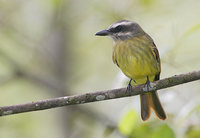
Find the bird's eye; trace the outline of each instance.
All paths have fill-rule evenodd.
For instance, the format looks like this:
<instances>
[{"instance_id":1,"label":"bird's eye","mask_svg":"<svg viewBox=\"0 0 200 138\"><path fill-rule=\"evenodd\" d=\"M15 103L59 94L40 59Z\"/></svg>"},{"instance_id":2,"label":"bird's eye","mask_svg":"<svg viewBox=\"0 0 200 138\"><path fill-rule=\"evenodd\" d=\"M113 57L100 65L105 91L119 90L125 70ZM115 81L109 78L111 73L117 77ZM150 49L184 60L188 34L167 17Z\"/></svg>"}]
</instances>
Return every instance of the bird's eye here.
<instances>
[{"instance_id":1,"label":"bird's eye","mask_svg":"<svg viewBox=\"0 0 200 138\"><path fill-rule=\"evenodd\" d=\"M115 32L118 32L122 30L122 26L120 25L115 28Z\"/></svg>"},{"instance_id":2,"label":"bird's eye","mask_svg":"<svg viewBox=\"0 0 200 138\"><path fill-rule=\"evenodd\" d=\"M124 26L119 25L119 26L114 27L116 28L111 28L108 30L114 33L117 33L121 31L122 31L123 27Z\"/></svg>"}]
</instances>

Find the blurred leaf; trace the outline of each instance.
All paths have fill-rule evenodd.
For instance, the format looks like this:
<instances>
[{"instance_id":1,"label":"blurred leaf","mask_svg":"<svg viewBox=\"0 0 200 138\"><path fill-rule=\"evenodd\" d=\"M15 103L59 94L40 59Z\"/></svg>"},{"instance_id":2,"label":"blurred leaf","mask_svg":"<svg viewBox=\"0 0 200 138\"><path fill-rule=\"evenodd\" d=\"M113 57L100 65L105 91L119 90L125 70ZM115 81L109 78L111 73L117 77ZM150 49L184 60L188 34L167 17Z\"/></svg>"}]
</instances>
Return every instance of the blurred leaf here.
<instances>
[{"instance_id":1,"label":"blurred leaf","mask_svg":"<svg viewBox=\"0 0 200 138\"><path fill-rule=\"evenodd\" d=\"M63 1L61 0L51 0L52 4L57 5L58 5Z\"/></svg>"},{"instance_id":2,"label":"blurred leaf","mask_svg":"<svg viewBox=\"0 0 200 138\"><path fill-rule=\"evenodd\" d=\"M192 127L191 126L186 134L185 138L200 138L200 129L198 128L199 129Z\"/></svg>"},{"instance_id":3,"label":"blurred leaf","mask_svg":"<svg viewBox=\"0 0 200 138\"><path fill-rule=\"evenodd\" d=\"M199 29L200 29L200 24L197 24L193 26L187 30L184 34L182 39L190 35Z\"/></svg>"},{"instance_id":4,"label":"blurred leaf","mask_svg":"<svg viewBox=\"0 0 200 138\"><path fill-rule=\"evenodd\" d=\"M64 0L52 0L50 1L51 3L54 7L54 8L58 8L61 4L63 1Z\"/></svg>"},{"instance_id":5,"label":"blurred leaf","mask_svg":"<svg viewBox=\"0 0 200 138\"><path fill-rule=\"evenodd\" d=\"M137 120L138 122L138 117L137 113L133 110L130 110L126 115L122 117L118 125L119 131L123 134L127 136L130 136L132 132L136 127L137 123L138 124Z\"/></svg>"},{"instance_id":6,"label":"blurred leaf","mask_svg":"<svg viewBox=\"0 0 200 138\"><path fill-rule=\"evenodd\" d=\"M151 123L145 123L147 122L141 124L136 128L135 129L132 133L131 136L131 138L144 138L149 137L151 130L150 125L151 127Z\"/></svg>"},{"instance_id":7,"label":"blurred leaf","mask_svg":"<svg viewBox=\"0 0 200 138\"><path fill-rule=\"evenodd\" d=\"M155 0L140 0L142 4L145 4L143 5L147 6L151 5L154 1Z\"/></svg>"},{"instance_id":8,"label":"blurred leaf","mask_svg":"<svg viewBox=\"0 0 200 138\"><path fill-rule=\"evenodd\" d=\"M156 120L158 121L144 122L142 123L135 128L133 132L132 130L131 138L148 138L146 137L151 138L173 138L175 137L174 134L173 130L166 124L162 124L158 123L160 121Z\"/></svg>"},{"instance_id":9,"label":"blurred leaf","mask_svg":"<svg viewBox=\"0 0 200 138\"><path fill-rule=\"evenodd\" d=\"M200 104L196 105L194 108L190 109L191 111L187 114L186 118L187 118L193 114L197 112L200 112Z\"/></svg>"},{"instance_id":10,"label":"blurred leaf","mask_svg":"<svg viewBox=\"0 0 200 138\"><path fill-rule=\"evenodd\" d=\"M150 137L151 138L162 138L160 137L165 138L174 138L175 136L173 131L167 124L163 124L163 125L157 127L157 128L152 134Z\"/></svg>"}]
</instances>

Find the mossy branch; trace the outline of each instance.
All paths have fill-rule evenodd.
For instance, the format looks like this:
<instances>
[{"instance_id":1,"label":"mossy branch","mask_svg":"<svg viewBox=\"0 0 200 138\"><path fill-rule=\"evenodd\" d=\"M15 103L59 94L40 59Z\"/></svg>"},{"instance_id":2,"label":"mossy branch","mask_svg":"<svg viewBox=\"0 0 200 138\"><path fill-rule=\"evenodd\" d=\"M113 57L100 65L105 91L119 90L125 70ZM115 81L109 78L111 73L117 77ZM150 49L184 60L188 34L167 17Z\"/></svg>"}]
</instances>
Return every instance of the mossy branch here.
<instances>
[{"instance_id":1,"label":"mossy branch","mask_svg":"<svg viewBox=\"0 0 200 138\"><path fill-rule=\"evenodd\" d=\"M137 85L139 86L132 87L132 92L128 93L126 92L126 88L115 89L102 91L87 93L79 95L68 96L50 99L37 101L24 104L0 107L0 116L2 116L20 113L34 111L42 110L59 107L71 105L88 103L93 102L105 100L120 98L142 94L146 92L145 85ZM200 79L200 70L184 74L176 75L171 77L156 81L151 83L152 89L151 87L150 91L153 91L170 87L174 86L193 81L198 80Z\"/></svg>"}]
</instances>

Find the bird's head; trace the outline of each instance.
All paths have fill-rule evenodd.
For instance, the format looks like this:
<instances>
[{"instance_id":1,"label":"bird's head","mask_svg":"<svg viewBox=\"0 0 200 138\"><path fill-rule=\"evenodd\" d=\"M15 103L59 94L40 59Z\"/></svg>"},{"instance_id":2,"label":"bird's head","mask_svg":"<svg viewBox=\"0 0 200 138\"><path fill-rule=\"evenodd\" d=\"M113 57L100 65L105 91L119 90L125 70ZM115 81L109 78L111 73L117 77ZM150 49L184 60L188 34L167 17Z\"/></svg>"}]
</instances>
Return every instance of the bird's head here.
<instances>
[{"instance_id":1,"label":"bird's head","mask_svg":"<svg viewBox=\"0 0 200 138\"><path fill-rule=\"evenodd\" d=\"M123 40L121 41L128 39L132 38L132 37L144 34L144 32L140 26L136 23L128 20L121 20L119 21L118 21L112 24L106 29L96 33L95 35L100 36L110 36L114 41Z\"/></svg>"}]
</instances>

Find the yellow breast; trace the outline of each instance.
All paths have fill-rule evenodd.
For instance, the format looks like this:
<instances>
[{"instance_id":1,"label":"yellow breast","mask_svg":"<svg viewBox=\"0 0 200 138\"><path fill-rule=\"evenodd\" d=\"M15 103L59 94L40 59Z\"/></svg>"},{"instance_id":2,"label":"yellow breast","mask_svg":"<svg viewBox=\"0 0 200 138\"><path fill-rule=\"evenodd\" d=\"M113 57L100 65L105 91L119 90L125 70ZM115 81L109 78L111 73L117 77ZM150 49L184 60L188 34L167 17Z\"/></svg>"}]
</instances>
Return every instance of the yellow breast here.
<instances>
[{"instance_id":1,"label":"yellow breast","mask_svg":"<svg viewBox=\"0 0 200 138\"><path fill-rule=\"evenodd\" d=\"M154 80L155 75L159 73L160 71L160 66L157 60L156 59L155 55L153 52L153 43L144 37L142 36L140 37L135 37L131 39L123 41L118 41L115 45L113 51L113 60L119 67L126 76L135 80L137 84L142 84L146 82L147 75L148 77L149 75L149 80L152 81Z\"/></svg>"}]
</instances>

